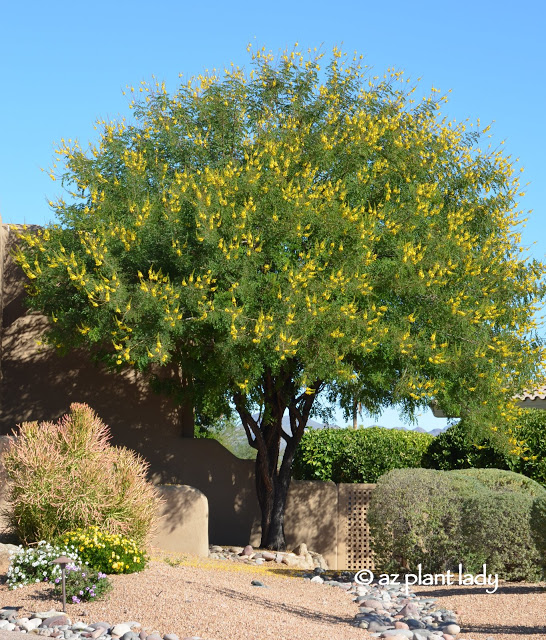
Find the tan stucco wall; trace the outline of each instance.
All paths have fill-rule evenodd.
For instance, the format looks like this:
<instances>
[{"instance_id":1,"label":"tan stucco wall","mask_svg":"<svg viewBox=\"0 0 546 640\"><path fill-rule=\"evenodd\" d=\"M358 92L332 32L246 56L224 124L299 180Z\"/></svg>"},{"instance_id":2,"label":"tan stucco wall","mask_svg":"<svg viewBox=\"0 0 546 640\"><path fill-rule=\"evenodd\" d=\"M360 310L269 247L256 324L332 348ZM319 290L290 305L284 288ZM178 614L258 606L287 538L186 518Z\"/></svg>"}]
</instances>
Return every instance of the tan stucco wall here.
<instances>
[{"instance_id":1,"label":"tan stucco wall","mask_svg":"<svg viewBox=\"0 0 546 640\"><path fill-rule=\"evenodd\" d=\"M157 484L178 484L189 485L199 490L207 497L209 505L209 537L212 544L236 545L247 544L253 527L259 519L259 509L255 492L254 469L254 461L238 459L217 441L208 439L185 439L176 437L154 442L141 453L150 461L152 479ZM137 448L138 442L125 442L132 448Z\"/></svg>"},{"instance_id":2,"label":"tan stucco wall","mask_svg":"<svg viewBox=\"0 0 546 640\"><path fill-rule=\"evenodd\" d=\"M208 527L208 502L203 493L193 487L185 485L159 486L160 495L164 501L158 511L160 518L157 531L151 542L153 546L168 551L187 553L207 558L209 552Z\"/></svg>"},{"instance_id":3,"label":"tan stucco wall","mask_svg":"<svg viewBox=\"0 0 546 640\"><path fill-rule=\"evenodd\" d=\"M292 550L300 543L305 543L309 549L323 555L328 563L329 568L337 569L338 521L338 492L337 485L332 482L308 481L300 481L292 480L288 494L285 515L285 537L288 550ZM250 541L256 548L260 544L261 528L257 517Z\"/></svg>"}]
</instances>

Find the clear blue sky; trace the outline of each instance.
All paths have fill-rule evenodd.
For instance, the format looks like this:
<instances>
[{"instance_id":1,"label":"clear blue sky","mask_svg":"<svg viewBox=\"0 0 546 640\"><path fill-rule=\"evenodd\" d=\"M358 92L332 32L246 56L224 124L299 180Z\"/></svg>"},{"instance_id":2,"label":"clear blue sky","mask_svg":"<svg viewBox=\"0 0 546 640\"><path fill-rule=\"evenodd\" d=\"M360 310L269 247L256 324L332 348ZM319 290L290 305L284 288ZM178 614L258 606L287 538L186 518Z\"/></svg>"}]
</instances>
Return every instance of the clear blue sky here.
<instances>
[{"instance_id":1,"label":"clear blue sky","mask_svg":"<svg viewBox=\"0 0 546 640\"><path fill-rule=\"evenodd\" d=\"M421 77L424 91L433 86L453 93L443 113L458 120L479 118L484 125L493 121L494 141L506 140L505 149L525 167L522 183L530 182L520 206L533 211L523 232L523 243L530 246L530 254L542 259L546 253L544 154L546 150L546 55L544 51L545 7L540 0L432 2L398 0L382 3L365 0L338 2L311 1L241 2L156 0L152 2L94 0L88 3L59 0L49 3L34 0L24 3L3 3L0 25L0 63L2 86L0 105L0 212L4 222L43 224L52 218L46 200L60 194L60 187L39 170L51 166L55 144L62 138L77 138L83 144L95 139L94 120L131 114L121 89L155 76L174 91L180 72L186 77L230 64L248 65L247 43L263 45L275 52L298 42L302 48L322 46L327 53L334 44L349 52L358 51L379 73L393 65L414 79ZM428 430L444 424L427 413L419 417L419 424ZM387 425L398 423L395 413L388 412L378 422Z\"/></svg>"}]
</instances>

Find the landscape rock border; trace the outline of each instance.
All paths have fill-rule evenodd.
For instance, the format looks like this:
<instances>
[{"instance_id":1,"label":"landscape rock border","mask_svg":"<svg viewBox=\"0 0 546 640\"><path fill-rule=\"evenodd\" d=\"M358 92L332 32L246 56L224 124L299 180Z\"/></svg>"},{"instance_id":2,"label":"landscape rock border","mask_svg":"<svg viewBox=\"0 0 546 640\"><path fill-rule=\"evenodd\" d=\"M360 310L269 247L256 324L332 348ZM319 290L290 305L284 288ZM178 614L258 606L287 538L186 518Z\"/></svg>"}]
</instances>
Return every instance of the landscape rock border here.
<instances>
[{"instance_id":1,"label":"landscape rock border","mask_svg":"<svg viewBox=\"0 0 546 640\"><path fill-rule=\"evenodd\" d=\"M90 624L80 621L72 622L66 613L53 610L41 612L33 612L26 616L19 616L19 607L5 607L0 610L0 631L18 632L63 640L180 640L179 635L172 633L162 635L156 631L148 632L141 629L141 624L136 621L130 621L123 623L111 624L103 621ZM201 640L195 636L182 639L184 640Z\"/></svg>"},{"instance_id":2,"label":"landscape rock border","mask_svg":"<svg viewBox=\"0 0 546 640\"><path fill-rule=\"evenodd\" d=\"M233 561L244 562L248 564L262 565L266 565L271 563L282 564L290 568L306 570L311 570L318 568L328 571L328 564L321 554L308 550L305 543L300 543L290 552L274 552L267 550L254 549L250 544L244 547L240 546L231 546L211 545L209 548L209 557L213 559L222 559Z\"/></svg>"}]
</instances>

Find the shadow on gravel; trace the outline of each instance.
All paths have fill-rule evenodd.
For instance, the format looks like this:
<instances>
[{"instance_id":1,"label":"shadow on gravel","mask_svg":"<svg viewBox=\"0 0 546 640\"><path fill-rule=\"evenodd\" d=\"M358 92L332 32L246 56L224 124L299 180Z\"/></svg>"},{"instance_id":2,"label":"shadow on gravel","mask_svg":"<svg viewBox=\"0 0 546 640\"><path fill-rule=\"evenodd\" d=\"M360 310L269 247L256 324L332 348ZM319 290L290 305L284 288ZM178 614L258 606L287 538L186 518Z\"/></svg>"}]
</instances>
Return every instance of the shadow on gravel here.
<instances>
[{"instance_id":1,"label":"shadow on gravel","mask_svg":"<svg viewBox=\"0 0 546 640\"><path fill-rule=\"evenodd\" d=\"M483 625L463 625L461 633L467 634L478 633L493 635L496 634L523 636L532 640L534 636L539 636L534 640L543 640L546 636L546 627L544 626L529 627L525 626Z\"/></svg>"},{"instance_id":2,"label":"shadow on gravel","mask_svg":"<svg viewBox=\"0 0 546 640\"><path fill-rule=\"evenodd\" d=\"M52 588L48 589L44 589L37 593L33 594L32 598L36 600L45 601L58 600L61 604L58 606L62 606L60 595ZM68 600L68 595L67 598L67 603L71 603ZM37 607L35 610L36 611L40 610Z\"/></svg>"},{"instance_id":3,"label":"shadow on gravel","mask_svg":"<svg viewBox=\"0 0 546 640\"><path fill-rule=\"evenodd\" d=\"M279 615L288 614L299 616L304 619L308 619L330 624L348 624L354 620L354 617L341 617L332 615L303 607L287 605L273 602L267 598L267 589L256 587L256 600L260 599L267 611L274 611L279 613ZM240 605L241 609L248 607L248 595L229 589L218 589L214 592L241 604ZM263 598L259 598L262 594L259 592L263 592Z\"/></svg>"},{"instance_id":4,"label":"shadow on gravel","mask_svg":"<svg viewBox=\"0 0 546 640\"><path fill-rule=\"evenodd\" d=\"M420 597L439 597L462 596L486 593L486 589L491 589L491 586L483 587L463 587L459 588L451 586L444 589L437 588L429 590L419 590L416 594ZM507 594L505 595L516 594L527 595L535 593L546 593L546 585L534 584L536 585L520 584L500 585L494 594Z\"/></svg>"}]
</instances>

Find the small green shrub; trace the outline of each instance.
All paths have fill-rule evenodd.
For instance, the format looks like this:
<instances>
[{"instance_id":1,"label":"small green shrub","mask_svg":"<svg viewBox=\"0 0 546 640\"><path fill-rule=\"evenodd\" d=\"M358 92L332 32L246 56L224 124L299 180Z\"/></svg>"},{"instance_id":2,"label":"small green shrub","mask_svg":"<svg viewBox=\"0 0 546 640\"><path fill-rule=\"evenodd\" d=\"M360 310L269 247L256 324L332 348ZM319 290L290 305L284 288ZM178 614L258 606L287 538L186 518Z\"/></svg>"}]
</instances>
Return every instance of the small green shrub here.
<instances>
[{"instance_id":1,"label":"small green shrub","mask_svg":"<svg viewBox=\"0 0 546 640\"><path fill-rule=\"evenodd\" d=\"M490 573L498 573L503 580L536 580L540 578L542 558L535 528L540 525L541 509L546 509L541 501L545 491L541 486L520 475L494 469L454 471L448 472L419 469L393 470L381 478L373 492L368 513L368 519L378 566L389 571L414 571L419 562L425 572L434 573L457 568L461 562L466 571L477 572L486 564Z\"/></svg>"},{"instance_id":2,"label":"small green shrub","mask_svg":"<svg viewBox=\"0 0 546 640\"><path fill-rule=\"evenodd\" d=\"M148 557L145 551L139 548L134 540L117 535L101 532L98 527L93 526L68 532L58 538L58 543L69 546L73 546L77 549L82 560L92 568L107 574L122 573L131 573L141 571L145 568L148 561Z\"/></svg>"},{"instance_id":3,"label":"small green shrub","mask_svg":"<svg viewBox=\"0 0 546 640\"><path fill-rule=\"evenodd\" d=\"M53 545L45 541L40 541L36 547L21 548L11 556L10 565L7 572L7 585L11 589L21 588L28 584L39 582L52 582L61 576L61 570L59 564L52 564L53 560L63 555L73 560L76 565L83 564L77 549L72 545Z\"/></svg>"},{"instance_id":4,"label":"small green shrub","mask_svg":"<svg viewBox=\"0 0 546 640\"><path fill-rule=\"evenodd\" d=\"M9 506L7 514L12 528L22 542L33 542L44 539L51 540L66 531L97 524L106 531L132 537L140 544L144 542L150 533L156 519L157 497L156 490L146 478L147 464L139 455L126 449L109 446L110 434L106 426L86 404L71 404L69 413L56 422L28 422L21 425L3 459L9 485Z\"/></svg>"},{"instance_id":5,"label":"small green shrub","mask_svg":"<svg viewBox=\"0 0 546 640\"><path fill-rule=\"evenodd\" d=\"M83 602L98 600L102 598L111 591L112 585L105 573L84 567L80 567L73 565L67 565L65 572L65 590L67 601L76 604ZM62 593L62 582L60 578L55 578L54 582L55 590L59 597Z\"/></svg>"},{"instance_id":6,"label":"small green shrub","mask_svg":"<svg viewBox=\"0 0 546 640\"><path fill-rule=\"evenodd\" d=\"M378 427L362 429L326 429L306 431L296 453L293 466L294 479L332 481L338 483L374 483L384 474L393 469L400 468L413 468L421 466L421 459L433 438L430 434L389 429Z\"/></svg>"}]
</instances>

